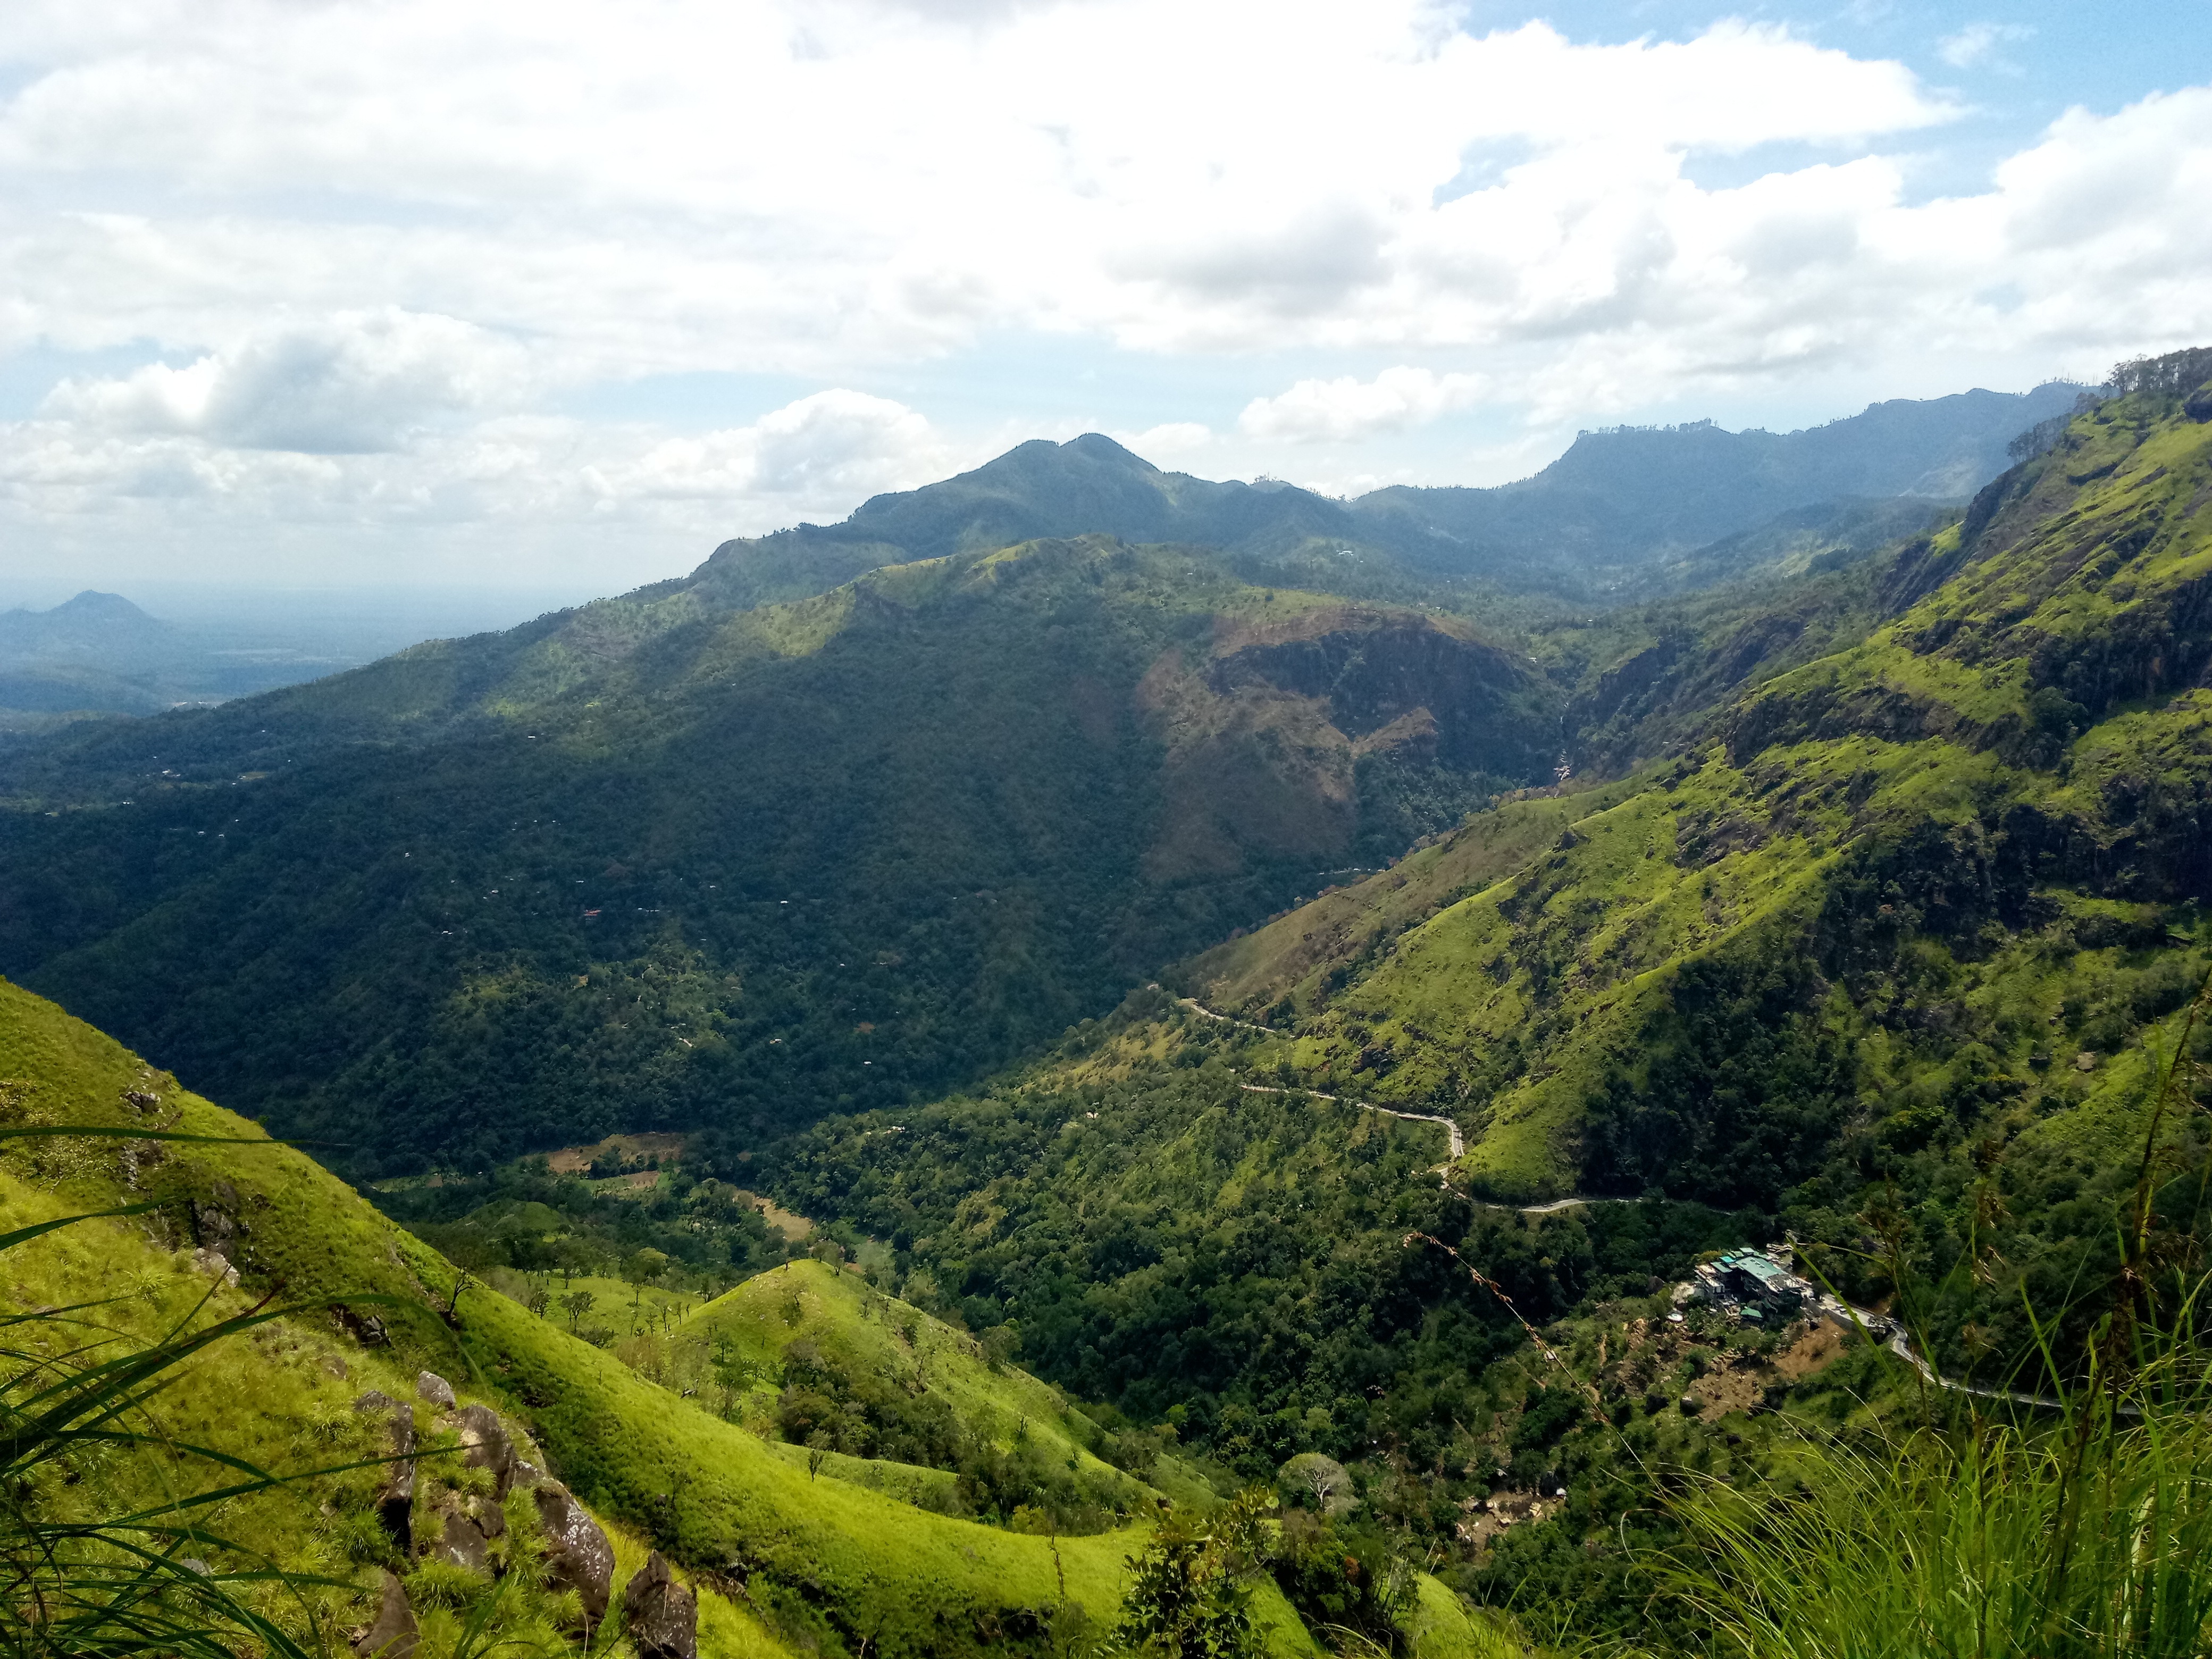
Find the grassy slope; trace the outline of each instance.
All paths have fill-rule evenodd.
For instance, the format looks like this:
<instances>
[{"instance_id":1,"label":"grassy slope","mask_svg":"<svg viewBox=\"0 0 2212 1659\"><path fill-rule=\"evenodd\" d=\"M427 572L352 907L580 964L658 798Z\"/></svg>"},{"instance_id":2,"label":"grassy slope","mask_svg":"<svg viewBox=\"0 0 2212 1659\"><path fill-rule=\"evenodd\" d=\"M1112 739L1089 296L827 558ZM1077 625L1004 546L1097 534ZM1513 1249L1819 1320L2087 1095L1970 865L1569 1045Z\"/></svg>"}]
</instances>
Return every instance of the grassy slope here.
<instances>
[{"instance_id":1,"label":"grassy slope","mask_svg":"<svg viewBox=\"0 0 2212 1659\"><path fill-rule=\"evenodd\" d=\"M1200 996L1233 1008L1297 1015L1299 1065L1365 1097L1459 1112L1473 1142L1462 1173L1498 1195L1543 1199L1576 1186L1583 1114L1607 1073L1638 1067L1686 964L1772 949L1807 949L1841 872L1931 831L1956 846L1994 842L2014 807L2062 827L2023 850L2049 915L2117 892L2170 897L2198 884L2186 816L2212 776L2212 695L2186 689L2205 653L2201 592L2212 572L2212 428L2124 402L2080 419L2067 445L1994 485L1975 513L1918 548L1892 580L1941 585L1863 643L1758 686L1730 719L1727 735L1648 785L1508 805L1389 871L1196 959L1183 978Z\"/></svg>"},{"instance_id":2,"label":"grassy slope","mask_svg":"<svg viewBox=\"0 0 2212 1659\"><path fill-rule=\"evenodd\" d=\"M464 1402L488 1393L469 1386L434 1324L384 1307L401 1329L393 1346L365 1348L337 1334L313 1307L318 1291L337 1285L404 1298L386 1230L358 1202L331 1202L337 1186L293 1154L240 1147L179 1150L156 1162L141 1152L137 1193L119 1174L117 1141L19 1141L0 1161L0 1229L10 1230L163 1193L204 1191L213 1171L236 1172L240 1188L269 1201L252 1207L255 1232L266 1237L313 1221L324 1276L231 1289L195 1269L189 1242L173 1250L167 1216L88 1220L9 1251L5 1310L90 1305L76 1334L81 1341L149 1342L176 1327L245 1313L271 1291L277 1306L308 1304L308 1310L213 1346L173 1376L155 1401L152 1419L164 1435L284 1474L329 1468L386 1455L382 1430L352 1405L368 1389L412 1402L417 1370L440 1365L460 1378ZM130 1115L119 1099L125 1089L155 1092L182 1112L172 1127L186 1133L255 1135L252 1127L191 1097L103 1036L16 988L0 981L0 1096L10 1120L37 1124L110 1123ZM210 1524L245 1553L204 1549L219 1571L249 1571L266 1562L291 1571L373 1584L375 1469L321 1477L224 1504ZM231 1471L186 1459L168 1476L142 1460L115 1456L71 1467L70 1498L110 1514L229 1480ZM700 1650L710 1659L784 1659L789 1651L747 1605L695 1581L700 1594ZM309 1644L372 1615L373 1594L246 1594ZM602 1516L617 1553L617 1590L643 1564L651 1545L611 1517ZM491 1635L543 1642L552 1638L529 1593ZM457 1457L427 1462L419 1484L418 1526L434 1494L464 1484ZM433 1650L455 1636L454 1613L417 1608ZM414 1411L425 1448L439 1443L428 1407Z\"/></svg>"},{"instance_id":3,"label":"grassy slope","mask_svg":"<svg viewBox=\"0 0 2212 1659\"><path fill-rule=\"evenodd\" d=\"M1544 793L1502 805L1432 845L1411 852L1389 869L1333 892L1194 958L1180 971L1176 979L1208 1006L1256 1014L1288 996L1296 1007L1310 1004L1322 975L1373 953L1401 932L1471 891L1486 888L1553 841L1563 828L1620 799L1628 787L1616 785L1594 789Z\"/></svg>"},{"instance_id":4,"label":"grassy slope","mask_svg":"<svg viewBox=\"0 0 2212 1659\"><path fill-rule=\"evenodd\" d=\"M415 1370L433 1368L530 1427L559 1474L592 1505L688 1565L748 1583L749 1603L710 1608L703 1626L711 1655L777 1652L776 1629L803 1647L827 1635L889 1653L954 1653L1039 1642L1064 1594L1098 1620L1110 1620L1135 1531L1053 1542L932 1515L834 1478L812 1479L743 1431L708 1416L501 1296L466 1290L453 1329L435 1316L435 1298L451 1291L455 1270L295 1151L269 1144L176 1149L140 1179L170 1203L234 1201L245 1223L246 1289L221 1299L241 1304L264 1285L308 1308L343 1299L388 1322L392 1346L360 1350L312 1316L288 1322L189 1376L167 1405L175 1426L267 1460L294 1450L331 1423L334 1437L357 1434L349 1402L365 1385L410 1398ZM260 1139L250 1123L183 1091L107 1038L18 988L0 981L0 1068L12 1114L38 1123L126 1123L124 1090L150 1090L177 1107L185 1132ZM17 1289L62 1297L86 1286L144 1288L157 1312L199 1284L188 1259L154 1242L137 1224L93 1222L30 1246L37 1273ZM46 1142L21 1173L5 1176L5 1220L21 1225L57 1210L126 1198L114 1143ZM319 1534L270 1501L233 1528L295 1566L330 1566ZM1260 1593L1275 1651L1304 1654L1312 1644L1270 1584ZM994 1379L1010 1399L1041 1384ZM327 1364L341 1352L351 1376L341 1382ZM635 1567L644 1546L623 1543L624 1567Z\"/></svg>"},{"instance_id":5,"label":"grassy slope","mask_svg":"<svg viewBox=\"0 0 2212 1659\"><path fill-rule=\"evenodd\" d=\"M1048 1451L1051 1460L1115 1485L1128 1506L1150 1505L1154 1490L1097 1459L1089 1447L1099 1432L1056 1391L1017 1367L990 1367L974 1339L917 1309L874 1290L857 1276L807 1259L757 1275L694 1313L678 1328L678 1338L724 1339L745 1358L778 1362L793 1341L808 1340L848 1373L872 1373L914 1391L926 1387L945 1399L964 1425L1004 1451L1014 1447L1018 1431ZM803 1462L804 1453L793 1447L789 1455Z\"/></svg>"}]
</instances>

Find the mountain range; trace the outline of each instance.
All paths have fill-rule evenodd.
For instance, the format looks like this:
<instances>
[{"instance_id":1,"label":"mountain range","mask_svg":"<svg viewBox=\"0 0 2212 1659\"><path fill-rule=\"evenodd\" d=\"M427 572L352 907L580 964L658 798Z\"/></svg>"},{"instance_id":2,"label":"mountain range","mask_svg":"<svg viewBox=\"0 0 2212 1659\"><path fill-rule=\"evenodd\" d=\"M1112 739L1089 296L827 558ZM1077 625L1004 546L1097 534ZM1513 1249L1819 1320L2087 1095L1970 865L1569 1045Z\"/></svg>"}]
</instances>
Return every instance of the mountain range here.
<instances>
[{"instance_id":1,"label":"mountain range","mask_svg":"<svg viewBox=\"0 0 2212 1659\"><path fill-rule=\"evenodd\" d=\"M647 1659L726 1659L1162 1650L1458 1659L1562 1648L1690 1655L1807 1607L1839 1626L1881 1608L1881 1652L1958 1602L1960 1539L2038 1618L2019 1653L2130 1607L2178 1654L2203 1647L2202 1309L2212 1029L2212 349L2138 362L2035 423L1970 498L1755 499L1734 530L1697 499L1509 592L1481 573L1483 507L1441 576L1403 547L1306 533L1316 498L1158 475L1101 439L1028 450L836 526L725 548L690 578L218 708L74 726L0 756L0 1168L12 1318L42 1342L95 1297L111 1342L199 1345L193 1321L233 1314L234 1346L145 1399L164 1431L9 1488L41 1525L77 1525L283 1462L284 1480L240 1484L162 1595L262 1595L271 1565L309 1577L263 1632L404 1630L437 1653L495 1638L560 1651L603 1618ZM276 1146L185 1085L201 1082L301 1146ZM180 1483L182 1430L235 1462ZM1205 514L1228 547L1155 538Z\"/></svg>"},{"instance_id":2,"label":"mountain range","mask_svg":"<svg viewBox=\"0 0 2212 1659\"><path fill-rule=\"evenodd\" d=\"M923 489L871 498L844 522L724 543L688 585L722 603L744 606L820 592L871 568L1042 538L1104 532L1131 542L1205 544L1304 581L1347 556L1381 562L1386 574L1477 582L1499 591L1595 595L1626 582L1652 585L1651 565L1691 561L1690 585L1747 574L1758 565L1741 553L1696 566L1695 551L1813 507L1847 514L1874 501L1960 501L2005 467L2009 441L2069 408L2083 387L2054 381L2022 395L1974 391L1934 400L1878 403L1859 415L1788 434L1725 431L1713 423L1583 432L1560 459L1524 481L1490 489L1389 487L1345 501L1280 483L1217 483L1156 468L1103 434L1024 444L976 470Z\"/></svg>"},{"instance_id":3,"label":"mountain range","mask_svg":"<svg viewBox=\"0 0 2212 1659\"><path fill-rule=\"evenodd\" d=\"M1854 636L1875 620L1865 547L1931 508L1834 505L1738 539L1743 560L1801 577L1620 610L1498 611L1483 587L1423 577L1403 557L1330 539L1346 523L1401 525L1291 488L1215 483L1165 473L1099 436L1023 446L971 475L866 504L843 526L723 545L693 574L499 633L422 645L352 672L204 710L80 726L6 756L0 965L292 1133L344 1136L352 1170L482 1161L611 1131L737 1121L764 1139L822 1113L927 1095L986 1074L1170 962L1446 829L1491 796L1663 747L1711 699ZM1908 484L1889 406L1789 440L1692 429L1594 435L1512 498L1587 494L1594 453L1747 453L1788 477L1735 515L1754 522L1803 482ZM2053 400L2049 391L2012 400L1978 392L1917 408L1954 453ZM1622 472L1631 495L1667 484L1650 466Z\"/></svg>"}]
</instances>

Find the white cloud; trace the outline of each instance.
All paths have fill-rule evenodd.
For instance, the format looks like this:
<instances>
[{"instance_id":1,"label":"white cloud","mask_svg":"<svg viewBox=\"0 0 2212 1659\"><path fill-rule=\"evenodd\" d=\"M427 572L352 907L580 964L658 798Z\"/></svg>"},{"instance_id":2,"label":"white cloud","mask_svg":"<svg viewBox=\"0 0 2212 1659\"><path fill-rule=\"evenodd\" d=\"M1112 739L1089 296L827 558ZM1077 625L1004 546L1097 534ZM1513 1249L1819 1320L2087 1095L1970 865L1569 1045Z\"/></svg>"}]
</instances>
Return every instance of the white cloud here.
<instances>
[{"instance_id":1,"label":"white cloud","mask_svg":"<svg viewBox=\"0 0 2212 1659\"><path fill-rule=\"evenodd\" d=\"M1208 449L1215 443L1215 434L1201 422L1164 422L1140 431L1116 432L1109 434L1128 449L1158 465Z\"/></svg>"},{"instance_id":2,"label":"white cloud","mask_svg":"<svg viewBox=\"0 0 2212 1659\"><path fill-rule=\"evenodd\" d=\"M776 509L801 516L808 511L830 511L841 517L866 495L927 482L954 465L954 453L922 416L896 402L845 390L833 390L806 397L765 416L751 426L659 442L631 464L604 475L611 495L774 502Z\"/></svg>"},{"instance_id":3,"label":"white cloud","mask_svg":"<svg viewBox=\"0 0 2212 1659\"><path fill-rule=\"evenodd\" d=\"M444 414L482 406L516 390L524 369L521 349L453 318L415 314L386 308L256 330L234 346L177 368L156 362L120 379L62 381L46 398L46 412L112 432L198 435L231 447L324 453L367 453L397 448L427 421Z\"/></svg>"},{"instance_id":4,"label":"white cloud","mask_svg":"<svg viewBox=\"0 0 2212 1659\"><path fill-rule=\"evenodd\" d=\"M1253 399L1239 415L1238 428L1249 438L1304 443L1358 441L1425 423L1479 401L1490 385L1484 375L1460 373L1438 374L1424 368L1401 366L1382 371L1372 381L1362 382L1352 377L1303 380L1276 397Z\"/></svg>"},{"instance_id":5,"label":"white cloud","mask_svg":"<svg viewBox=\"0 0 2212 1659\"><path fill-rule=\"evenodd\" d=\"M1972 69L1992 64L2002 65L1998 52L2001 46L2032 39L2036 31L2030 26L1977 21L1937 41L1936 51L1940 59L1958 69Z\"/></svg>"},{"instance_id":6,"label":"white cloud","mask_svg":"<svg viewBox=\"0 0 2212 1659\"><path fill-rule=\"evenodd\" d=\"M708 366L834 375L856 363L955 350L994 327L1081 328L1146 347L1266 346L1403 331L1413 319L1397 258L1471 147L1505 139L1551 151L1670 155L1923 129L1952 112L1898 64L1860 62L1771 28L1723 24L1690 41L1581 46L1540 23L1477 38L1455 32L1428 0L1229 0L1195 8L1162 0L987 10L961 18L809 0L677 0L645 10L599 0L526 9L405 0L297 7L236 0L217 9L149 3L106 16L27 6L0 23L0 57L45 68L0 109L0 171L23 199L71 203L71 214L15 211L0 221L0 288L21 289L29 330L90 344L148 337L191 349L239 335L276 308L304 316L384 305L441 313L534 340L556 372L586 377ZM114 178L132 179L130 216L97 210Z\"/></svg>"},{"instance_id":7,"label":"white cloud","mask_svg":"<svg viewBox=\"0 0 2212 1659\"><path fill-rule=\"evenodd\" d=\"M693 435L548 417L553 396L599 382L710 371L844 388L908 385L910 367L1065 336L1176 360L1206 356L1244 414L1217 433L1175 406L1123 414L1140 450L1205 452L1212 466L1288 471L1316 444L1367 444L1340 476L1398 476L1385 445L1498 408L1544 430L1666 404L1693 413L1793 385L1873 383L1894 394L2011 383L2211 336L2212 90L2067 115L1971 192L1914 202L1895 149L1923 145L1960 108L1897 62L1857 58L1769 26L1725 21L1688 39L1590 42L1540 23L1470 34L1440 0L552 0L526 8L481 0L119 0L105 6L18 0L0 15L0 349L143 350L161 362L64 381L33 420L0 431L0 488L16 547L70 515L105 523L117 502L191 502L214 524L628 523L759 529L772 513L836 516L868 492L980 458L981 436L935 428L908 405L833 390L729 431ZM1990 22L1943 43L1954 67L1993 64L2016 32ZM1727 188L1698 183L1708 155L1785 157ZM953 401L974 409L995 389L981 377Z\"/></svg>"},{"instance_id":8,"label":"white cloud","mask_svg":"<svg viewBox=\"0 0 2212 1659\"><path fill-rule=\"evenodd\" d=\"M920 415L897 403L842 389L811 394L741 427L674 440L635 426L604 427L530 416L503 416L452 430L440 441L394 449L317 453L229 446L196 429L195 370L109 384L129 417L103 428L67 419L0 426L0 501L46 514L92 514L133 522L148 509L169 516L242 514L299 522L441 525L488 520L514 525L675 525L698 539L769 530L805 517L842 517L857 500L879 490L910 487L983 458L950 443Z\"/></svg>"}]
</instances>

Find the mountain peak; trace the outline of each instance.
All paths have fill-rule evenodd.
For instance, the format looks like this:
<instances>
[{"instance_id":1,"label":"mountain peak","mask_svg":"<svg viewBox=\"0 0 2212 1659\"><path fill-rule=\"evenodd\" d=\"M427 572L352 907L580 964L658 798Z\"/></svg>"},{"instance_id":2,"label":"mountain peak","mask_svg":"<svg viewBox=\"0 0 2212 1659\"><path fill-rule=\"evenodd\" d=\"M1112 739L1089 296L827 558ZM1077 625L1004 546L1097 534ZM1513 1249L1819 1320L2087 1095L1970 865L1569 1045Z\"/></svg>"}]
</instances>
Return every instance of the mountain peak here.
<instances>
[{"instance_id":1,"label":"mountain peak","mask_svg":"<svg viewBox=\"0 0 2212 1659\"><path fill-rule=\"evenodd\" d=\"M122 596L88 589L43 612L21 608L0 613L0 658L10 660L65 657L72 659L106 652L171 648L174 630Z\"/></svg>"},{"instance_id":2,"label":"mountain peak","mask_svg":"<svg viewBox=\"0 0 2212 1659\"><path fill-rule=\"evenodd\" d=\"M44 614L52 617L66 617L77 619L156 624L156 619L122 595L87 589Z\"/></svg>"}]
</instances>

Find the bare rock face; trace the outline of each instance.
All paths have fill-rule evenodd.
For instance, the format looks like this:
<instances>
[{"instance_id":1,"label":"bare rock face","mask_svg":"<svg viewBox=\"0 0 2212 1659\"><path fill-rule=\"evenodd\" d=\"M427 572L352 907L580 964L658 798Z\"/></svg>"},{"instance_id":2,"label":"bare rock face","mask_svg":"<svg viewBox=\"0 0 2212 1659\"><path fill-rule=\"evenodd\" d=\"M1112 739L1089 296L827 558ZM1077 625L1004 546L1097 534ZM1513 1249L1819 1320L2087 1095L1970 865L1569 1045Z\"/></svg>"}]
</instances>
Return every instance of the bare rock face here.
<instances>
[{"instance_id":1,"label":"bare rock face","mask_svg":"<svg viewBox=\"0 0 2212 1659\"><path fill-rule=\"evenodd\" d=\"M392 1573L384 1571L381 1576L381 1597L377 1615L368 1632L354 1644L353 1650L359 1659L412 1659L419 1642L418 1630L404 1586Z\"/></svg>"},{"instance_id":2,"label":"bare rock face","mask_svg":"<svg viewBox=\"0 0 2212 1659\"><path fill-rule=\"evenodd\" d=\"M489 1468L495 1478L496 1492L503 1498L513 1485L515 1459L511 1441L496 1413L483 1404L472 1404L462 1409L459 1416L465 1467Z\"/></svg>"},{"instance_id":3,"label":"bare rock face","mask_svg":"<svg viewBox=\"0 0 2212 1659\"><path fill-rule=\"evenodd\" d=\"M356 1411L382 1413L388 1419L391 1454L400 1460L387 1466L389 1471L375 1501L380 1524L403 1553L412 1552L411 1513L415 1492L416 1437L410 1407L373 1389L355 1401Z\"/></svg>"},{"instance_id":4,"label":"bare rock face","mask_svg":"<svg viewBox=\"0 0 2212 1659\"><path fill-rule=\"evenodd\" d=\"M196 1243L206 1250L221 1254L231 1261L239 1259L238 1236L245 1230L241 1218L244 1206L237 1189L228 1181L218 1179L212 1184L208 1199L193 1199L191 1207Z\"/></svg>"},{"instance_id":5,"label":"bare rock face","mask_svg":"<svg viewBox=\"0 0 2212 1659\"><path fill-rule=\"evenodd\" d=\"M563 1485L547 1480L538 1486L534 1494L545 1540L549 1586L556 1589L575 1589L588 1626L595 1628L605 1620L611 1595L614 1554L605 1534Z\"/></svg>"},{"instance_id":6,"label":"bare rock face","mask_svg":"<svg viewBox=\"0 0 2212 1659\"><path fill-rule=\"evenodd\" d=\"M343 1304L331 1304L330 1312L333 1327L364 1346L386 1346L389 1342L388 1332L381 1318L374 1313L356 1310Z\"/></svg>"},{"instance_id":7,"label":"bare rock face","mask_svg":"<svg viewBox=\"0 0 2212 1659\"><path fill-rule=\"evenodd\" d=\"M627 1585L623 1600L625 1630L641 1659L696 1659L696 1599L692 1593L675 1582L665 1558L656 1550Z\"/></svg>"},{"instance_id":8,"label":"bare rock face","mask_svg":"<svg viewBox=\"0 0 2212 1659\"><path fill-rule=\"evenodd\" d=\"M456 1403L454 1393L449 1382L436 1374L425 1370L418 1374L416 1386L417 1396L438 1410L451 1410Z\"/></svg>"},{"instance_id":9,"label":"bare rock face","mask_svg":"<svg viewBox=\"0 0 2212 1659\"><path fill-rule=\"evenodd\" d=\"M466 1514L457 1508L447 1510L444 1516L441 1536L431 1551L433 1559L482 1576L489 1571L488 1540L483 1529Z\"/></svg>"}]
</instances>

